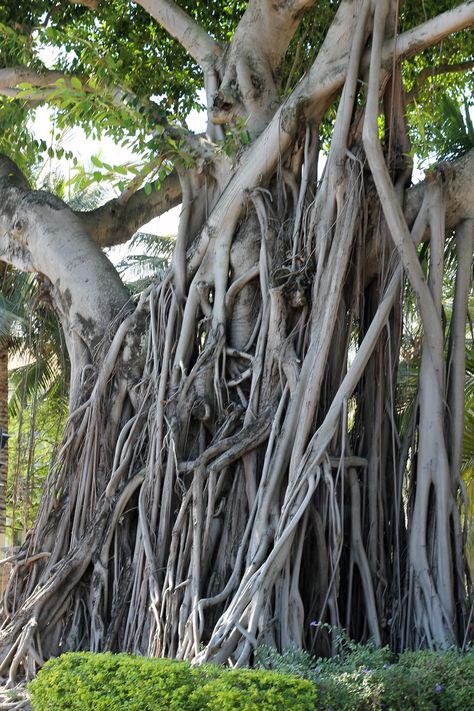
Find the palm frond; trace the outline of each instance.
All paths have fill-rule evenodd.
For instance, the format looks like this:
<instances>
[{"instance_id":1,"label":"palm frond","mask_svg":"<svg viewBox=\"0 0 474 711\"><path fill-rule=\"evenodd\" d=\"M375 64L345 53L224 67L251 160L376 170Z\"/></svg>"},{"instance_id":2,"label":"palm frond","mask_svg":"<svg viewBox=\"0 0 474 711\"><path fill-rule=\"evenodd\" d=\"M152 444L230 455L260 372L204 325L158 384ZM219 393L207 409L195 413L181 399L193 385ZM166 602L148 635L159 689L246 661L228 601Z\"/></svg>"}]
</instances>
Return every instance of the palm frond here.
<instances>
[{"instance_id":1,"label":"palm frond","mask_svg":"<svg viewBox=\"0 0 474 711\"><path fill-rule=\"evenodd\" d=\"M438 147L437 154L439 160L451 160L466 153L474 147L474 128L470 116L470 111L471 107L466 98L462 107L447 94L443 94L440 99L441 107L441 123L433 129Z\"/></svg>"},{"instance_id":2,"label":"palm frond","mask_svg":"<svg viewBox=\"0 0 474 711\"><path fill-rule=\"evenodd\" d=\"M160 236L148 233L138 232L131 239L129 245L129 253L117 266L118 271L133 293L141 291L154 279L162 277L170 264L175 244L175 238L171 236ZM137 252L138 248L142 251Z\"/></svg>"},{"instance_id":3,"label":"palm frond","mask_svg":"<svg viewBox=\"0 0 474 711\"><path fill-rule=\"evenodd\" d=\"M61 371L57 363L51 360L44 359L40 359L15 368L10 371L9 415L13 417L17 416L21 409L38 393L43 397L53 396L60 391L64 392L64 385Z\"/></svg>"}]
</instances>

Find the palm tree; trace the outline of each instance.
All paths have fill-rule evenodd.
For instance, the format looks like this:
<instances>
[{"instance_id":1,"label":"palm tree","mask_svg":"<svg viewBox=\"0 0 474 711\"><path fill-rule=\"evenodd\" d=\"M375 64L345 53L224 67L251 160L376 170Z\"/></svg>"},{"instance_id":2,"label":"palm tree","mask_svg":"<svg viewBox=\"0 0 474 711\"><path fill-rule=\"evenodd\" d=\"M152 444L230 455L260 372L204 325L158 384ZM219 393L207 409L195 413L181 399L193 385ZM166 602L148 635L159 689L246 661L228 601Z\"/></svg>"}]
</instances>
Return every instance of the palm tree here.
<instances>
[{"instance_id":1,"label":"palm tree","mask_svg":"<svg viewBox=\"0 0 474 711\"><path fill-rule=\"evenodd\" d=\"M17 417L20 410L39 397L56 397L56 411L61 412L60 393L64 393L64 373L67 369L67 362L59 355L65 352L62 342L62 334L53 311L44 301L41 281L33 275L18 272L0 263L1 274L0 303L0 425L5 433L8 429L9 417ZM29 471L34 464L31 447L29 458L31 465L26 472L25 481L21 482L20 469L18 465L18 456L13 457L14 466L13 486L8 486L9 455L7 447L0 450L0 547L5 547L7 508L15 511L17 503L22 499L29 502ZM14 538L15 520L13 514L11 522L11 542ZM18 432L16 452L25 451L20 445L20 432ZM12 360L17 362L17 366L9 369Z\"/></svg>"},{"instance_id":2,"label":"palm tree","mask_svg":"<svg viewBox=\"0 0 474 711\"><path fill-rule=\"evenodd\" d=\"M175 236L163 236L142 232L138 232L133 236L128 245L127 255L118 263L117 268L123 280L132 293L136 294L143 290L154 280L163 276L170 263L174 248Z\"/></svg>"}]
</instances>

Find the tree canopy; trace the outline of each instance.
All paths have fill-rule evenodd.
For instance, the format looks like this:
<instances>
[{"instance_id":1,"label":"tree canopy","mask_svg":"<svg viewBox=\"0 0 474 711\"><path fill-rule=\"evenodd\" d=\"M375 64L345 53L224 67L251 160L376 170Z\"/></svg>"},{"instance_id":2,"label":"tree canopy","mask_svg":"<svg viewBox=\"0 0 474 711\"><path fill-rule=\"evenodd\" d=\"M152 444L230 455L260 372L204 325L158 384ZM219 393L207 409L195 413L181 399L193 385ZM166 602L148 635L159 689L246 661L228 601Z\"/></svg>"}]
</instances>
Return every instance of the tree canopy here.
<instances>
[{"instance_id":1,"label":"tree canopy","mask_svg":"<svg viewBox=\"0 0 474 711\"><path fill-rule=\"evenodd\" d=\"M108 135L131 146L137 153L137 167L156 162L157 151L176 153L175 136L171 136L171 146L161 132L170 123L177 127L186 125L186 118L192 108L201 107L198 91L204 89L204 76L196 60L140 4L118 0L111 3L57 3L53 8L49 2L5 2L0 10L0 46L4 92L1 111L2 133L0 146L26 170L57 152L61 158L65 151L60 142L61 128L81 125L89 136ZM442 57L438 45L428 47L403 64L404 81L411 100L409 107L411 143L423 159L442 141L435 128L443 119L441 97L447 94L458 103L464 97L470 103L474 46L471 32L467 30L443 38ZM292 91L316 57L339 3L333 0L320 0L316 11L303 16L279 68L279 99ZM246 6L245 2L218 4L180 2L179 6L206 29L223 53L231 40ZM457 6L455 0L441 2L402 3L396 31L405 32L434 16ZM31 131L34 106L43 102L51 104L56 110L50 145L37 141ZM330 136L335 112L328 111L325 135ZM242 116L236 130L238 143L247 117ZM70 149L67 156L80 162L80 154ZM15 67L20 74L12 78L6 71ZM9 98L20 93L20 100L13 102ZM122 168L122 177L134 178Z\"/></svg>"}]
</instances>

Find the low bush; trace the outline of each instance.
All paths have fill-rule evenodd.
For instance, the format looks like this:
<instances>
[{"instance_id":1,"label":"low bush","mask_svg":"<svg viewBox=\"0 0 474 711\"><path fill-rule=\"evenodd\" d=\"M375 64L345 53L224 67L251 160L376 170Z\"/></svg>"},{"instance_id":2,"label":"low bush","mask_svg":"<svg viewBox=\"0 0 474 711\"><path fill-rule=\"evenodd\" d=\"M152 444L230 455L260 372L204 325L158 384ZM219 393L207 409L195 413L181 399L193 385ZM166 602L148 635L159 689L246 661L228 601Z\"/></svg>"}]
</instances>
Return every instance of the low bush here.
<instances>
[{"instance_id":1,"label":"low bush","mask_svg":"<svg viewBox=\"0 0 474 711\"><path fill-rule=\"evenodd\" d=\"M402 653L396 663L386 663L382 666L366 666L351 670L338 668L338 664L322 666L317 683L320 701L316 708L338 711L373 711L383 709L389 711L474 711L474 652L462 655L454 651L440 653L424 651Z\"/></svg>"},{"instance_id":2,"label":"low bush","mask_svg":"<svg viewBox=\"0 0 474 711\"><path fill-rule=\"evenodd\" d=\"M218 676L206 683L197 687L190 697L191 704L190 708L197 711L205 710L220 711L254 711L261 709L267 711L304 711L308 710L314 711L316 700L316 689L313 684L301 678L270 671L258 671L247 669L225 670Z\"/></svg>"},{"instance_id":3,"label":"low bush","mask_svg":"<svg viewBox=\"0 0 474 711\"><path fill-rule=\"evenodd\" d=\"M50 660L28 687L34 711L255 711L450 711L474 711L474 648L462 654L456 650L405 652L397 656L387 649L376 649L370 645L358 645L342 637L337 643L337 653L332 659L315 659L306 652L293 649L280 654L273 649L264 647L257 650L255 661L257 669L230 670L211 665L194 668L186 662L109 654L72 653Z\"/></svg>"},{"instance_id":4,"label":"low bush","mask_svg":"<svg viewBox=\"0 0 474 711\"><path fill-rule=\"evenodd\" d=\"M359 645L341 637L336 642L338 653L331 659L314 659L309 654L296 650L289 650L280 655L272 648L259 648L256 657L257 666L295 674L312 681L318 689L318 700L314 709L319 711L474 711L474 648L462 654L454 649L443 652L425 651L405 652L397 656L387 649L376 649L370 645Z\"/></svg>"},{"instance_id":5,"label":"low bush","mask_svg":"<svg viewBox=\"0 0 474 711\"><path fill-rule=\"evenodd\" d=\"M28 690L34 711L203 711L253 711L257 709L268 711L314 711L316 700L316 688L311 682L302 678L265 670L230 670L210 665L194 668L185 662L162 659L153 659L116 654L69 653L49 661L29 685Z\"/></svg>"}]
</instances>

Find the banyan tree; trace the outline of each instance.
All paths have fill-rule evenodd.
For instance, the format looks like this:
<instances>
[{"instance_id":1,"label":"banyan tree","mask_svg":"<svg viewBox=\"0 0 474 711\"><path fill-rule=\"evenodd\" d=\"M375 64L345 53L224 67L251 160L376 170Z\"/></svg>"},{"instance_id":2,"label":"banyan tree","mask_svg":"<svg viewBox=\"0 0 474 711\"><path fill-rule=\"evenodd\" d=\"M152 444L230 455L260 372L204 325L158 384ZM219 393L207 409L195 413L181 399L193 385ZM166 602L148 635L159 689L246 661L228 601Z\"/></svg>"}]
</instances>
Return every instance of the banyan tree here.
<instances>
[{"instance_id":1,"label":"banyan tree","mask_svg":"<svg viewBox=\"0 0 474 711\"><path fill-rule=\"evenodd\" d=\"M465 350L472 341L467 323L474 221L474 154L468 101L463 114L467 133L464 148L437 162L434 157L443 133L442 92L459 104L472 76L473 2L393 0L259 0L209 4L180 0L12 2L0 6L1 106L0 258L20 270L39 273L62 327L70 361L69 415L34 524L15 558L4 599L0 643L0 673L14 679L22 667L31 676L44 660L66 650L108 650L246 665L260 644L327 651L331 629L344 628L352 638L398 649L464 645L472 617L472 593L465 549L469 506L461 473L464 420ZM135 173L97 161L96 181L109 169L120 176L119 194L91 211L76 211L50 192L35 189L30 168L45 148L32 134L28 119L40 104L49 104L59 126L80 125L89 133L127 141L138 155ZM151 218L180 203L181 211L170 267L133 296L102 249L123 242ZM208 122L206 134L193 134L184 119L204 86ZM412 163L432 146L432 169L414 179ZM409 346L405 333L416 322L418 338ZM411 374L409 407L404 379L409 364Z\"/></svg>"}]
</instances>

